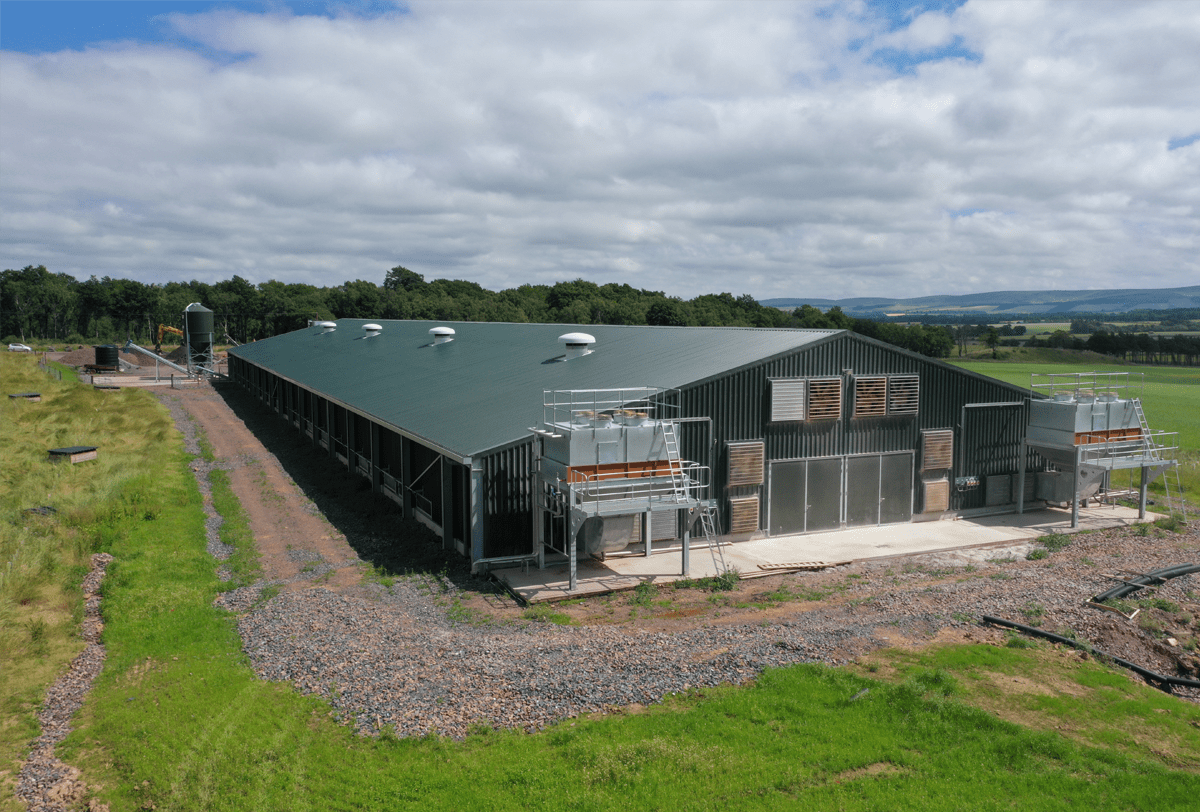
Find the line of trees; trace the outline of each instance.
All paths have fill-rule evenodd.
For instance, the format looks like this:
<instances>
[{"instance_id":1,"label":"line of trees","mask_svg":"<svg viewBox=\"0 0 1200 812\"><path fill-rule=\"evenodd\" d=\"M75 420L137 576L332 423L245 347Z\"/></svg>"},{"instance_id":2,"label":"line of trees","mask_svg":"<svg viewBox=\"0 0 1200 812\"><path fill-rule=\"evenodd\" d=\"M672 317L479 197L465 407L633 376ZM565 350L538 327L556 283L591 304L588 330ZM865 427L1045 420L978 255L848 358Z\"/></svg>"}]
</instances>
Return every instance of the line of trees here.
<instances>
[{"instance_id":1,"label":"line of trees","mask_svg":"<svg viewBox=\"0 0 1200 812\"><path fill-rule=\"evenodd\" d=\"M185 306L197 301L214 312L217 332L242 343L301 328L311 319L357 318L683 326L734 326L780 328L847 329L932 357L946 357L955 345L949 331L940 326L902 325L851 318L835 307L826 313L807 305L789 313L759 304L751 295L705 294L686 300L618 284L601 285L581 279L549 285L527 285L496 292L469 281L440 279L426 281L422 275L398 265L387 272L381 285L359 279L328 288L270 281L255 285L238 276L213 284L195 282L147 283L106 277L78 281L68 274L51 272L43 266L0 271L0 334L7 341L37 341L79 344L132 340L138 343L150 342L160 323L180 327Z\"/></svg>"},{"instance_id":2,"label":"line of trees","mask_svg":"<svg viewBox=\"0 0 1200 812\"><path fill-rule=\"evenodd\" d=\"M1026 313L1013 311L995 312L988 315L994 321L1018 321L1030 324L1037 323L1072 321L1072 333L1090 333L1100 329L1115 330L1114 321L1142 328L1141 332L1192 330L1199 329L1195 325L1200 319L1200 308L1174 308L1170 309L1143 309L1120 312L1087 312L1069 311ZM923 311L890 316L882 313L862 313L867 317L878 320L893 321L920 321L925 324L958 325L970 325L979 320L981 314L977 311L954 313L938 311ZM1081 329L1075 329L1077 324L1086 326Z\"/></svg>"},{"instance_id":3,"label":"line of trees","mask_svg":"<svg viewBox=\"0 0 1200 812\"><path fill-rule=\"evenodd\" d=\"M1188 335L1176 335L1172 336L1145 334L1114 333L1100 331L1092 334L1084 343L1084 349L1129 360L1136 363L1166 365L1184 365L1193 366L1200 362L1200 336Z\"/></svg>"}]
</instances>

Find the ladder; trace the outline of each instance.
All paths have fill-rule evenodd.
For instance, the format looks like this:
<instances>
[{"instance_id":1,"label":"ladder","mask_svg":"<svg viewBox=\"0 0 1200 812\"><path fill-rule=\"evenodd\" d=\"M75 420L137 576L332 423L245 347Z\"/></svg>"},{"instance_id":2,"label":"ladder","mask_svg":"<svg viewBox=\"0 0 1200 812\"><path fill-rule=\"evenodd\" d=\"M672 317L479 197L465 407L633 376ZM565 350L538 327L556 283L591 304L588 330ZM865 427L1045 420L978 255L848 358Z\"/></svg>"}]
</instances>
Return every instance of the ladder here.
<instances>
[{"instance_id":1,"label":"ladder","mask_svg":"<svg viewBox=\"0 0 1200 812\"><path fill-rule=\"evenodd\" d=\"M1169 513L1173 516L1178 515L1183 522L1187 523L1187 501L1184 499L1180 474L1180 466L1178 462L1163 473L1163 479L1165 499ZM1172 479L1174 486L1174 497L1172 493Z\"/></svg>"},{"instance_id":2,"label":"ladder","mask_svg":"<svg viewBox=\"0 0 1200 812\"><path fill-rule=\"evenodd\" d=\"M662 427L664 439L664 445L667 452L668 465L672 482L672 488L675 501L680 502L688 501L687 485L680 455L678 442L673 422L663 422Z\"/></svg>"},{"instance_id":3,"label":"ladder","mask_svg":"<svg viewBox=\"0 0 1200 812\"><path fill-rule=\"evenodd\" d=\"M699 523L704 535L715 566L719 573L725 572L727 568L718 538L717 524L718 520L718 509L715 502L711 504L702 505Z\"/></svg>"},{"instance_id":4,"label":"ladder","mask_svg":"<svg viewBox=\"0 0 1200 812\"><path fill-rule=\"evenodd\" d=\"M1158 449L1151 440L1150 429L1141 403L1140 398L1133 398L1132 401L1139 423L1143 447L1148 457L1152 459L1159 459Z\"/></svg>"},{"instance_id":5,"label":"ladder","mask_svg":"<svg viewBox=\"0 0 1200 812\"><path fill-rule=\"evenodd\" d=\"M1186 523L1187 518L1186 511L1186 502L1183 498L1181 481L1178 460L1164 470L1162 476L1164 491L1164 498L1169 516L1174 516L1179 514ZM1150 428L1139 398L1134 398L1132 402L1139 422L1145 454L1149 459L1158 461L1163 459L1159 446L1153 441L1150 433Z\"/></svg>"}]
</instances>

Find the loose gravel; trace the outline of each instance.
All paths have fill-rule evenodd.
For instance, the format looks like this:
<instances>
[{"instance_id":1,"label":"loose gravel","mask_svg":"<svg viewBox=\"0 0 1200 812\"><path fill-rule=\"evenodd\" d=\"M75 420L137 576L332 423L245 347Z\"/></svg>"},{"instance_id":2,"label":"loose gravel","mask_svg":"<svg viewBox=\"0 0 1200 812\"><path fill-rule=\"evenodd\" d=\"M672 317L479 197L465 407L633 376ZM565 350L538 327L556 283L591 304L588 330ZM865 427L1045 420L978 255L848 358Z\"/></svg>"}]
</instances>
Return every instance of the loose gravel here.
<instances>
[{"instance_id":1,"label":"loose gravel","mask_svg":"<svg viewBox=\"0 0 1200 812\"><path fill-rule=\"evenodd\" d=\"M829 604L766 621L704 624L668 633L613 625L566 627L542 623L497 624L458 619L451 609L460 597L448 581L427 575L403 577L389 587L374 584L362 595L339 594L319 588L281 594L240 618L239 627L245 647L261 679L291 681L299 691L327 698L342 718L367 735L389 727L401 736L443 735L462 737L478 726L533 731L564 718L659 700L678 691L752 680L766 668L810 661L841 665L896 639L929 640L948 629L974 639L1000 641L1004 633L979 627L978 617L990 614L1077 634L1103 649L1162 673L1175 673L1188 657L1114 614L1084 606L1083 601L1114 583L1104 575L1119 570L1143 571L1196 558L1197 534L1146 539L1123 530L1077 536L1069 549L1042 561L1007 560L1002 549L990 563L954 566L946 554L847 566L839 574L814 576L813 581L843 580L841 594ZM1197 576L1185 576L1155 590L1159 598L1196 603ZM1179 695L1196 700L1200 692L1178 688Z\"/></svg>"}]
</instances>

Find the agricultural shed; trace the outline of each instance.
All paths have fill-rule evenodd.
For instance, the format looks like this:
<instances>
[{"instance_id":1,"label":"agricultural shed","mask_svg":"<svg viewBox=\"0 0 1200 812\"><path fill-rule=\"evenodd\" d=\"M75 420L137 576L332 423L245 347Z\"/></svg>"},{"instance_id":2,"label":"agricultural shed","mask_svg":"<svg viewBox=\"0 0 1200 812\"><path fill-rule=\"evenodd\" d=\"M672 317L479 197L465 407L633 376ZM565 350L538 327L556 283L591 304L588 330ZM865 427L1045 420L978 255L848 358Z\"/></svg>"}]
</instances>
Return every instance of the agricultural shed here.
<instances>
[{"instance_id":1,"label":"agricultural shed","mask_svg":"<svg viewBox=\"0 0 1200 812\"><path fill-rule=\"evenodd\" d=\"M718 533L738 537L781 535L937 518L947 512L1013 505L1017 472L1043 467L1036 453L1023 447L1030 392L848 331L440 322L341 319L230 349L229 376L299 429L304 437L441 534L445 547L458 550L480 568L521 559L540 559L544 542L566 532L540 504L538 470L554 427L545 421L549 393L648 388L667 407L678 455L706 471L701 502L710 505ZM681 520L655 525L655 538L685 532ZM592 342L564 347L563 334L576 329Z\"/></svg>"}]
</instances>

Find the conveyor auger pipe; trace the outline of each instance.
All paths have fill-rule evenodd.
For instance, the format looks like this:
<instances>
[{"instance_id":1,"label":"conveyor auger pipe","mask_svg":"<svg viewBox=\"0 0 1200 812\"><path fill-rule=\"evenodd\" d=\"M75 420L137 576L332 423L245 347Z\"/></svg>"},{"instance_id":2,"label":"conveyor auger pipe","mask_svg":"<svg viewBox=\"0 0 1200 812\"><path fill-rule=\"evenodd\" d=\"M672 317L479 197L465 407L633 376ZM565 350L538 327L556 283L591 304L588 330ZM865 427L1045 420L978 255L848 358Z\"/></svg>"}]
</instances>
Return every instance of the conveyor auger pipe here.
<instances>
[{"instance_id":1,"label":"conveyor auger pipe","mask_svg":"<svg viewBox=\"0 0 1200 812\"><path fill-rule=\"evenodd\" d=\"M166 365L190 377L194 375L189 370L162 357L149 350L134 344L131 340L127 340L125 347L126 350L134 350L154 359L158 362Z\"/></svg>"}]
</instances>

